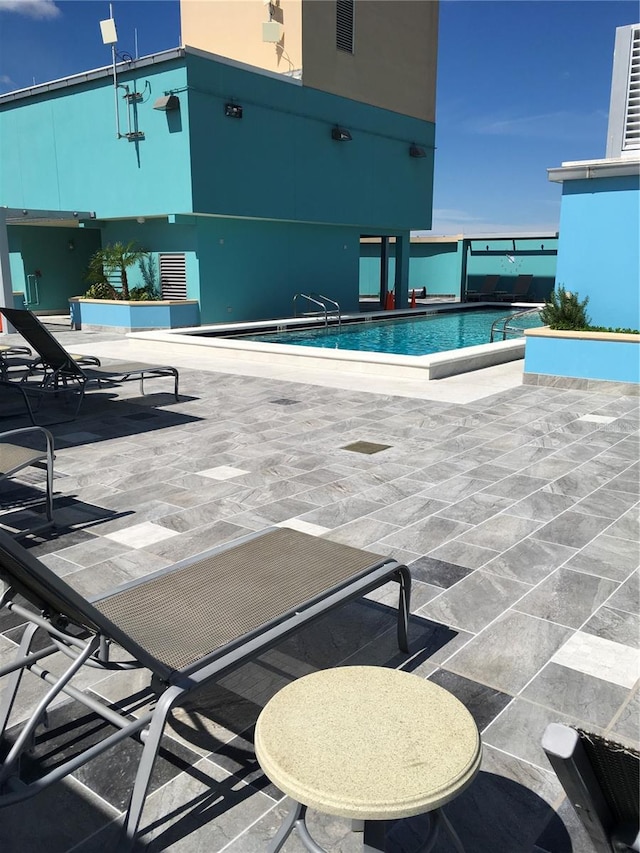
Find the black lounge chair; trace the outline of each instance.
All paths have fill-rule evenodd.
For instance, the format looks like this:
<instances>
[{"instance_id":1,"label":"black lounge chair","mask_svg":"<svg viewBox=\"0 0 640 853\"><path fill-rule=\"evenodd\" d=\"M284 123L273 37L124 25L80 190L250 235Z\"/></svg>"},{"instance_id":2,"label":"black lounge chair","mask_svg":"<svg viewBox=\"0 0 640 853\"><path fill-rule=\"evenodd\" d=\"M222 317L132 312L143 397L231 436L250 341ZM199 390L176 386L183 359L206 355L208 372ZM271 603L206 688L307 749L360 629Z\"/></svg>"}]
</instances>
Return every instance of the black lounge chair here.
<instances>
[{"instance_id":1,"label":"black lounge chair","mask_svg":"<svg viewBox=\"0 0 640 853\"><path fill-rule=\"evenodd\" d=\"M533 274L520 274L515 280L513 289L511 292L500 294L501 301L506 301L511 302L525 300L528 296L531 286L533 278Z\"/></svg>"},{"instance_id":2,"label":"black lounge chair","mask_svg":"<svg viewBox=\"0 0 640 853\"><path fill-rule=\"evenodd\" d=\"M18 535L23 536L29 533L35 533L53 525L53 477L54 443L53 436L49 431L38 426L33 426L0 433L0 481L13 476L25 468L42 462L46 464L47 477L45 506L46 522L21 531ZM23 446L20 442L24 439L31 439L35 437L39 438L43 446L39 449Z\"/></svg>"},{"instance_id":3,"label":"black lounge chair","mask_svg":"<svg viewBox=\"0 0 640 853\"><path fill-rule=\"evenodd\" d=\"M0 768L0 807L9 806L38 793L128 737L138 737L144 744L118 851L133 849L154 765L168 714L198 687L230 671L328 611L391 580L399 583L398 642L406 652L411 578L408 569L394 560L282 527L252 534L87 600L7 535L0 532L0 578L8 585L0 604L27 623L14 663L0 667L0 677L9 676L0 705L0 755L6 738L9 748ZM114 734L80 752L77 743L72 757L53 764L41 778L20 780L21 755L37 744L36 730L46 719L48 706L60 693L68 694L116 727ZM151 677L151 687L158 697L151 710L134 719L116 703L108 706L70 684L85 664L106 669L147 668ZM11 710L24 672L28 671L52 685L17 735L6 736ZM64 674L54 677L40 661L60 649L73 659ZM132 659L125 662L109 661L109 644L118 644ZM38 628L45 629L51 645L32 644ZM24 598L37 612L24 608Z\"/></svg>"},{"instance_id":4,"label":"black lounge chair","mask_svg":"<svg viewBox=\"0 0 640 853\"><path fill-rule=\"evenodd\" d=\"M626 853L630 851L640 851L640 753L596 734L561 724L550 723L543 734L542 745L554 770L578 816L590 837L597 853Z\"/></svg>"},{"instance_id":5,"label":"black lounge chair","mask_svg":"<svg viewBox=\"0 0 640 853\"><path fill-rule=\"evenodd\" d=\"M87 385L91 383L104 384L117 384L131 380L140 380L141 391L144 395L144 379L153 377L174 376L174 398L179 401L178 390L179 376L176 368L135 362L115 362L108 366L95 365L91 356L92 364L82 363L69 354L33 313L27 310L13 309L0 306L0 310L8 320L36 352L38 357L29 370L29 375L41 373L40 387L45 390L69 390L78 391L79 399L75 414L79 412Z\"/></svg>"},{"instance_id":6,"label":"black lounge chair","mask_svg":"<svg viewBox=\"0 0 640 853\"><path fill-rule=\"evenodd\" d=\"M483 301L488 300L490 301L498 295L496 288L501 275L486 275L482 284L478 290L470 291L465 291L465 301Z\"/></svg>"}]
</instances>

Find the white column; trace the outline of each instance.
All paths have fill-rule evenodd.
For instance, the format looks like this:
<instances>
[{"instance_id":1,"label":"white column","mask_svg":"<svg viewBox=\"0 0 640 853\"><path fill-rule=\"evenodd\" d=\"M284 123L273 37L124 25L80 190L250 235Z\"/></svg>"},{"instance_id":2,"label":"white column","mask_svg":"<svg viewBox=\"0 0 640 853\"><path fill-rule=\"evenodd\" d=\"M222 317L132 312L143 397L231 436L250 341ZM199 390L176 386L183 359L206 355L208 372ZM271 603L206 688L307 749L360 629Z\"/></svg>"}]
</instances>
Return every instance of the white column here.
<instances>
[{"instance_id":1,"label":"white column","mask_svg":"<svg viewBox=\"0 0 640 853\"><path fill-rule=\"evenodd\" d=\"M12 284L9 257L9 249L6 211L0 209L0 306L5 306L11 308L14 306ZM13 328L4 317L1 317L2 327L0 330L0 334L7 334L14 331Z\"/></svg>"}]
</instances>

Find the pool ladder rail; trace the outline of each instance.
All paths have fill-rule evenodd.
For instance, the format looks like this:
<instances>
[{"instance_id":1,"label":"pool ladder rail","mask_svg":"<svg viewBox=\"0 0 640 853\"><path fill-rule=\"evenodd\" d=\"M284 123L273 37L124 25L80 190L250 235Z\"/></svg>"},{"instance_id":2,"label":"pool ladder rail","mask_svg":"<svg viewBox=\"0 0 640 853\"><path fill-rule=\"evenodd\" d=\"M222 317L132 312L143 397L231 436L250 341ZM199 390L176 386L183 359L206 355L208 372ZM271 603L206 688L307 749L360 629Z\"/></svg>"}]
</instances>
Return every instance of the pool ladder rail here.
<instances>
[{"instance_id":1,"label":"pool ladder rail","mask_svg":"<svg viewBox=\"0 0 640 853\"><path fill-rule=\"evenodd\" d=\"M296 293L293 298L293 311L294 317L297 317L297 302L298 298L302 298L319 307L319 311L307 312L302 316L324 316L324 323L326 329L328 326L329 315L333 318L337 318L338 327L341 328L341 315L339 303L332 299L321 294L315 293L308 294L304 293Z\"/></svg>"},{"instance_id":2,"label":"pool ladder rail","mask_svg":"<svg viewBox=\"0 0 640 853\"><path fill-rule=\"evenodd\" d=\"M497 319L492 323L490 333L490 343L500 340L506 341L508 337L522 337L524 334L524 329L529 328L510 324L526 316L531 316L539 313L540 307L535 308L520 311L515 314L510 314Z\"/></svg>"}]
</instances>

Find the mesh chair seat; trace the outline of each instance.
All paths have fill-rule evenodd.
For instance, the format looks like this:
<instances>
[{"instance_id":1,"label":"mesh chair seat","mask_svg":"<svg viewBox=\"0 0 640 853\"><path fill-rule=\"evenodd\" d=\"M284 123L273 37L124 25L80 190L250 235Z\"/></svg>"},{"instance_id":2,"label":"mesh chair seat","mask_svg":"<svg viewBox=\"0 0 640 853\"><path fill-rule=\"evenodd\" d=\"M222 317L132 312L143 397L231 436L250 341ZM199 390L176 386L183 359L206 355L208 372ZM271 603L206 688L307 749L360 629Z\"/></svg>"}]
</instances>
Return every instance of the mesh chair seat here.
<instances>
[{"instance_id":1,"label":"mesh chair seat","mask_svg":"<svg viewBox=\"0 0 640 853\"><path fill-rule=\"evenodd\" d=\"M13 472L17 471L34 463L46 459L47 455L46 451L40 451L9 443L2 442L2 434L0 434L0 478L10 476Z\"/></svg>"},{"instance_id":2,"label":"mesh chair seat","mask_svg":"<svg viewBox=\"0 0 640 853\"><path fill-rule=\"evenodd\" d=\"M217 654L232 642L263 627L372 566L377 561L374 554L283 528L229 550L167 572L161 572L93 603L96 608L158 661L174 670L183 670L209 656L215 648Z\"/></svg>"}]
</instances>

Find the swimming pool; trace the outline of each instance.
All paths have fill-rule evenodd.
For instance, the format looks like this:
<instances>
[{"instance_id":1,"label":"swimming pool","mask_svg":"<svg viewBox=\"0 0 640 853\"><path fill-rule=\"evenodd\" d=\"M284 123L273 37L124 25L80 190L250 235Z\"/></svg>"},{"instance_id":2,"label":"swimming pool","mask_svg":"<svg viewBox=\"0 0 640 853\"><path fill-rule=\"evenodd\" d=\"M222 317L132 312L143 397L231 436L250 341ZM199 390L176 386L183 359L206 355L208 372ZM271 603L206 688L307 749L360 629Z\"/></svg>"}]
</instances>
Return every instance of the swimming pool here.
<instances>
[{"instance_id":1,"label":"swimming pool","mask_svg":"<svg viewBox=\"0 0 640 853\"><path fill-rule=\"evenodd\" d=\"M311 378L317 371L362 375L366 377L420 380L439 379L523 359L526 340L521 336L489 343L491 317L518 314L517 309L511 310L507 307L489 310L474 307L463 309L447 305L431 311L401 315L406 319L434 321L448 314L457 316L463 313L483 317L481 343L455 349L455 343L447 342L447 350L429 354L407 355L392 352L336 348L335 342L330 346L292 344L293 332L315 328L314 338L328 342L323 329L318 329L318 319L306 317L225 323L180 329L133 332L128 335L139 349L148 353L147 360L167 359L171 355L182 357L196 365L214 360L222 366L228 364L233 370L238 363L254 365L256 370L278 371L280 377L288 376L292 370L298 378L306 371ZM375 313L343 315L343 331L349 325L367 326L366 332L382 324L390 330L398 326L399 314L392 319L384 311ZM288 330L287 334L276 343L276 336ZM249 339L250 334L261 340Z\"/></svg>"},{"instance_id":2,"label":"swimming pool","mask_svg":"<svg viewBox=\"0 0 640 853\"><path fill-rule=\"evenodd\" d=\"M507 316L515 316L522 312L516 310L510 311L503 309L450 311L427 315L353 323L312 329L281 331L241 336L243 340L257 342L334 349L416 356L438 353L489 343L492 323ZM529 314L519 318L516 322L518 329L540 327L542 323L537 314Z\"/></svg>"}]
</instances>

